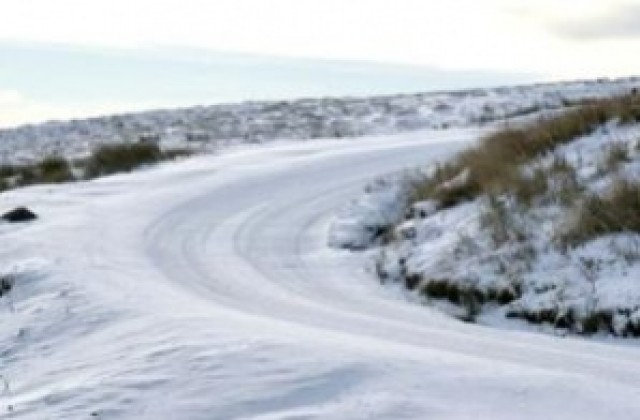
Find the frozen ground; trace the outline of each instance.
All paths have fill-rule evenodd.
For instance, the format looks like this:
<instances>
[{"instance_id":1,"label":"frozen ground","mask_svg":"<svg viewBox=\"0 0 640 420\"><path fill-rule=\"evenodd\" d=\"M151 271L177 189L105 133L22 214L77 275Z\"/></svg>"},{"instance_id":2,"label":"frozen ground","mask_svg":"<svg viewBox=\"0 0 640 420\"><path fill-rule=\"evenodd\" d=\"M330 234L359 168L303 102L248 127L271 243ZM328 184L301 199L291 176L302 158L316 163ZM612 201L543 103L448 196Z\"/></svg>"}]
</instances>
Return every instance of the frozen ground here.
<instances>
[{"instance_id":1,"label":"frozen ground","mask_svg":"<svg viewBox=\"0 0 640 420\"><path fill-rule=\"evenodd\" d=\"M0 130L0 163L29 162L47 155L84 156L99 143L137 141L141 138L156 140L165 148L185 147L197 150L216 150L228 144L258 143L279 139L305 139L347 137L408 132L421 129L476 126L510 117L557 109L584 99L602 97L629 91L640 86L640 77L612 80L606 79L490 89L479 89L456 92L427 93L363 98L333 98L270 102L258 102L158 111L63 122L52 122L39 125Z\"/></svg>"},{"instance_id":2,"label":"frozen ground","mask_svg":"<svg viewBox=\"0 0 640 420\"><path fill-rule=\"evenodd\" d=\"M357 142L329 141L279 142L257 149L241 147L216 156L202 156L125 175L61 186L38 186L2 193L0 209L26 204L41 216L37 222L24 226L0 225L2 271L16 280L12 292L0 300L0 372L6 385L0 396L0 417L8 419L395 419L514 419L578 419L633 418L640 410L640 367L637 347L468 325L414 303L400 289L382 288L363 268L363 257L326 247L326 237L335 209L359 193L370 178L449 156L478 135L477 130L451 130L365 139Z\"/></svg>"},{"instance_id":3,"label":"frozen ground","mask_svg":"<svg viewBox=\"0 0 640 420\"><path fill-rule=\"evenodd\" d=\"M545 174L548 190L525 206L512 195L505 194L492 201L485 196L444 210L433 200L408 204L408 186L435 168L424 165L421 172L411 172L402 177L389 177L371 183L363 194L343 207L330 227L328 244L336 248L358 249L373 248L371 268L382 281L402 284L424 296L425 303L457 317L486 325L537 330L563 335L569 332L590 334L598 332L600 336L640 336L640 235L632 231L603 235L578 244L565 244L561 238L573 225L585 206L580 200L567 205L563 200L578 200L577 195L597 194L604 196L619 180L640 181L640 124L623 125L611 120L591 134L577 138L520 169L532 185L536 173ZM463 172L448 183L464 179ZM520 319L526 319L532 323L526 327Z\"/></svg>"}]
</instances>

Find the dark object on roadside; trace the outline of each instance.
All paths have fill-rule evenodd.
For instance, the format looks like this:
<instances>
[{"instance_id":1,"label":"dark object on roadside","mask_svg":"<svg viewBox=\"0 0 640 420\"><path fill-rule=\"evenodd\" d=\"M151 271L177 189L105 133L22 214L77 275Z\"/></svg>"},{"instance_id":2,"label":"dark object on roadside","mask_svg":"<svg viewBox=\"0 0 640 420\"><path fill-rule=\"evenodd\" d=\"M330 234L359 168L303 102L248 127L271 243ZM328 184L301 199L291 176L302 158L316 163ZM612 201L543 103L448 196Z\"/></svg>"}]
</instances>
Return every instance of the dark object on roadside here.
<instances>
[{"instance_id":1,"label":"dark object on roadside","mask_svg":"<svg viewBox=\"0 0 640 420\"><path fill-rule=\"evenodd\" d=\"M25 207L19 207L6 213L1 216L2 220L12 223L27 222L37 219L37 215Z\"/></svg>"},{"instance_id":2,"label":"dark object on roadside","mask_svg":"<svg viewBox=\"0 0 640 420\"><path fill-rule=\"evenodd\" d=\"M2 276L4 277L0 277L0 297L9 293L13 287L13 280L11 277L7 276Z\"/></svg>"}]
</instances>

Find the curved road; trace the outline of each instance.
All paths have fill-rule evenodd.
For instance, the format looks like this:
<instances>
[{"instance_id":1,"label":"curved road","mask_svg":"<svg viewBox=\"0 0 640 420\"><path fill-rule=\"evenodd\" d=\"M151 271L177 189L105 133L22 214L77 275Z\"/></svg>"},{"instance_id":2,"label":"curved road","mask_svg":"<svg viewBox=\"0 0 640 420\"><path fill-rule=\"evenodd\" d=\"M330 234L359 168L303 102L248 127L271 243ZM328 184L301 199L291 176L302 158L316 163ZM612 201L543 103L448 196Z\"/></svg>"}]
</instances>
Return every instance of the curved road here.
<instances>
[{"instance_id":1,"label":"curved road","mask_svg":"<svg viewBox=\"0 0 640 420\"><path fill-rule=\"evenodd\" d=\"M364 185L377 176L440 160L469 144L479 134L471 130L395 136L354 141L319 141L275 144L258 148L246 148L90 182L57 187L56 194L49 194L50 187L35 187L3 196L6 204L32 203L46 215L28 231L5 231L7 249L24 247L17 255L37 253L56 264L50 280L29 303L17 302L32 344L23 348L23 337L2 342L6 376L12 378L12 419L86 418L92 413L105 418L166 419L493 419L640 418L640 356L636 344L555 337L539 333L464 324L411 301L402 290L381 286L365 269L364 255L327 248L327 228L335 211L360 193Z\"/></svg>"},{"instance_id":2,"label":"curved road","mask_svg":"<svg viewBox=\"0 0 640 420\"><path fill-rule=\"evenodd\" d=\"M382 289L363 269L364 263L360 255L328 250L326 246L326 230L333 211L360 192L365 183L380 174L385 174L445 157L463 145L459 138L444 135L431 141L376 143L370 146L338 149L286 151L280 165L250 163L247 171L230 182L211 186L202 195L176 204L145 231L146 252L167 278L186 288L219 310L219 318L232 325L237 322L257 323L263 331L274 331L272 335L316 346L322 354L336 349L360 352L365 363L387 363L399 365L396 379L389 379L391 392L410 395L420 381L406 380L406 376L417 376L438 361L432 371L442 376L442 366L449 366L452 378L459 378L460 391L469 392L451 412L463 417L470 412L463 409L474 407L487 415L513 414L518 406L526 410L520 415L541 415L562 418L570 414L596 418L609 413L638 414L638 403L631 400L640 396L640 365L636 349L506 330L496 330L460 323L424 307L409 303L396 292ZM456 391L447 378L438 393ZM419 409L406 417L421 418L428 412ZM429 373L427 369L424 399L429 400ZM617 395L615 405L610 399L611 394ZM500 389L507 387L500 402ZM474 385L474 370L480 380Z\"/></svg>"}]
</instances>

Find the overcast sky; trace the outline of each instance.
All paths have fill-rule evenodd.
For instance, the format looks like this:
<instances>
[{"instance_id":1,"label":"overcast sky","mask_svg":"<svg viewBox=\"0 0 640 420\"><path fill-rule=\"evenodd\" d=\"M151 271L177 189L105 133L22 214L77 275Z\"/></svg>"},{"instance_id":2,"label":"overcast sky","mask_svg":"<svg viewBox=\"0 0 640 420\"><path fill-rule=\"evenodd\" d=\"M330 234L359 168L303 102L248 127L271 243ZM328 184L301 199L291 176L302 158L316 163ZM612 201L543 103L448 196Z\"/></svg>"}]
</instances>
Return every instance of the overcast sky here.
<instances>
[{"instance_id":1,"label":"overcast sky","mask_svg":"<svg viewBox=\"0 0 640 420\"><path fill-rule=\"evenodd\" d=\"M377 93L459 87L477 83L482 85L574 78L634 75L640 73L640 0L210 0L1 0L0 27L0 124L141 108L246 99L275 97ZM158 67L176 69L158 75Z\"/></svg>"}]
</instances>

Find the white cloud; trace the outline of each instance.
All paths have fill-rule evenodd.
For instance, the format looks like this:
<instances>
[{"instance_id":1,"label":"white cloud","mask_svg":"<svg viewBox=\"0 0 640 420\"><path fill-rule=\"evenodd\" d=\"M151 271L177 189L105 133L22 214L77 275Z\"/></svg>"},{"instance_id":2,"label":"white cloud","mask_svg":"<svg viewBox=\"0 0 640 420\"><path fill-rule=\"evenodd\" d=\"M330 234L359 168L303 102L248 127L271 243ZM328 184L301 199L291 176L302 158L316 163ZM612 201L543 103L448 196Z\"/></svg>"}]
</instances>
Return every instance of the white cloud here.
<instances>
[{"instance_id":1,"label":"white cloud","mask_svg":"<svg viewBox=\"0 0 640 420\"><path fill-rule=\"evenodd\" d=\"M0 109L3 107L9 107L13 105L19 104L24 101L23 95L14 90L0 90Z\"/></svg>"},{"instance_id":2,"label":"white cloud","mask_svg":"<svg viewBox=\"0 0 640 420\"><path fill-rule=\"evenodd\" d=\"M541 72L559 76L581 76L587 70L594 74L622 74L636 70L636 64L631 57L614 53L618 45L609 44L581 45L573 40L564 39L549 28L558 19L596 17L624 4L624 0L536 0L452 0L445 2L438 0L192 0L3 0L0 40L20 40L115 46L131 48L153 45L179 45L219 50L291 56L379 61L462 69L495 69L509 71Z\"/></svg>"}]
</instances>

